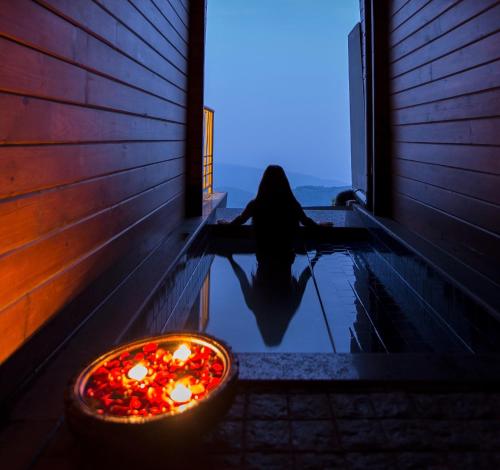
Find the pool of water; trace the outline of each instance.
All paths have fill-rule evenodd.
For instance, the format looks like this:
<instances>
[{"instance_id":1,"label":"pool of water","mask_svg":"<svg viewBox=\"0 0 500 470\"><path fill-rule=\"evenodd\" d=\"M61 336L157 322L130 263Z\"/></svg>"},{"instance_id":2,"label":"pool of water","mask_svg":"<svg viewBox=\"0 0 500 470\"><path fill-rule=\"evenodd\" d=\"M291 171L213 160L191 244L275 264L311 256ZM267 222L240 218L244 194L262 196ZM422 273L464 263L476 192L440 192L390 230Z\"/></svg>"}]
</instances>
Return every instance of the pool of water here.
<instances>
[{"instance_id":1,"label":"pool of water","mask_svg":"<svg viewBox=\"0 0 500 470\"><path fill-rule=\"evenodd\" d=\"M348 246L324 245L297 254L290 270L259 267L254 253L236 249L225 251L209 248L204 256L211 261L210 268L185 327L199 329L227 341L236 352L326 352L349 353L377 352L384 353L467 353L495 349L486 346L493 336L500 337L500 331L491 332L491 325L487 326L488 331L481 331L481 327L465 318L457 318L453 321L430 308L390 266L369 242L359 242Z\"/></svg>"}]
</instances>

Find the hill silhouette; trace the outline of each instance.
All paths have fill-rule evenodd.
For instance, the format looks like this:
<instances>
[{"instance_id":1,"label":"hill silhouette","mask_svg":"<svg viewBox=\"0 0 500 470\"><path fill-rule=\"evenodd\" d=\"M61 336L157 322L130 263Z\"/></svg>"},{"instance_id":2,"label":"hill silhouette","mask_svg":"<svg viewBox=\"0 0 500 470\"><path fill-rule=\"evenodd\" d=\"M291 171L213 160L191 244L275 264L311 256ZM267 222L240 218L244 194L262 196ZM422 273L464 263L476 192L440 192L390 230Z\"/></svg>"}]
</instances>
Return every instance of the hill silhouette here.
<instances>
[{"instance_id":1,"label":"hill silhouette","mask_svg":"<svg viewBox=\"0 0 500 470\"><path fill-rule=\"evenodd\" d=\"M214 190L228 193L228 207L244 207L255 195L264 169L239 165L222 163L215 163L214 168ZM338 192L351 187L345 182L332 179L320 178L310 175L303 174L295 172L286 172L294 193L301 205L306 206L327 206L332 205L332 200Z\"/></svg>"}]
</instances>

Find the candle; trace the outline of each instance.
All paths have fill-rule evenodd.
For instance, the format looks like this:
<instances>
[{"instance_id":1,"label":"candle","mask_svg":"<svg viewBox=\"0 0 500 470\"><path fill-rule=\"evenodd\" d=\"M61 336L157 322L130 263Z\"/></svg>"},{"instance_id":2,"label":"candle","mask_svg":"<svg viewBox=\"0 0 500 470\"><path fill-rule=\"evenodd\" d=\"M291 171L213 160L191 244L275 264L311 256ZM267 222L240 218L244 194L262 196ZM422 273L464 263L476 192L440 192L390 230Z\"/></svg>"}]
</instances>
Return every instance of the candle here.
<instances>
[{"instance_id":1,"label":"candle","mask_svg":"<svg viewBox=\"0 0 500 470\"><path fill-rule=\"evenodd\" d=\"M181 383L177 383L173 389L170 393L170 396L172 400L177 403L185 403L189 401L191 399L192 393L188 386L185 385Z\"/></svg>"},{"instance_id":2,"label":"candle","mask_svg":"<svg viewBox=\"0 0 500 470\"><path fill-rule=\"evenodd\" d=\"M132 367L128 372L128 377L137 381L139 381L143 380L146 376L148 372L148 369L144 365L139 363Z\"/></svg>"},{"instance_id":3,"label":"candle","mask_svg":"<svg viewBox=\"0 0 500 470\"><path fill-rule=\"evenodd\" d=\"M174 352L173 357L173 358L178 360L182 362L184 362L188 359L191 354L191 350L186 346L188 345L183 344Z\"/></svg>"}]
</instances>

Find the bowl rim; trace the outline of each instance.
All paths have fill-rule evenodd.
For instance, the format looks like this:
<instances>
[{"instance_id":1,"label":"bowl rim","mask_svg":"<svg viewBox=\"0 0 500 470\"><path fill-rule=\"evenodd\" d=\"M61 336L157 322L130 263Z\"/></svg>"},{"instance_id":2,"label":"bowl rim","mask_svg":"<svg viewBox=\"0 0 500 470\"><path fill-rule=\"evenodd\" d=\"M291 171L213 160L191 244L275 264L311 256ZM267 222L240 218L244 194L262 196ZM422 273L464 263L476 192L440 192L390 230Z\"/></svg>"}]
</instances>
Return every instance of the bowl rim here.
<instances>
[{"instance_id":1,"label":"bowl rim","mask_svg":"<svg viewBox=\"0 0 500 470\"><path fill-rule=\"evenodd\" d=\"M237 359L229 345L225 342L209 334L186 330L184 331L173 331L160 335L135 340L118 346L105 352L85 366L76 376L70 387L70 401L85 415L103 422L111 422L119 424L137 425L157 422L162 420L184 416L191 411L198 410L221 394L229 383L236 377L239 368ZM103 362L124 352L151 343L181 342L186 340L209 347L224 361L225 368L219 384L206 396L200 400L194 401L190 405L179 411L171 411L147 417L134 415L130 416L116 416L108 414L98 414L86 401L83 393L91 375Z\"/></svg>"}]
</instances>

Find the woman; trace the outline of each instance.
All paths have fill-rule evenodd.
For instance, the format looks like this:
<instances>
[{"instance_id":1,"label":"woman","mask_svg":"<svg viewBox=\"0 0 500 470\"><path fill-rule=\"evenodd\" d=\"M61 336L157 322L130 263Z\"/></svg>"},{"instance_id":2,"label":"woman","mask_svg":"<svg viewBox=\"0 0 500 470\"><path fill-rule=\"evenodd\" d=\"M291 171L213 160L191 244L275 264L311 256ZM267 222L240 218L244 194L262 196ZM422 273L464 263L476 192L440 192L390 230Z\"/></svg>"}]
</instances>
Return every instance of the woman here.
<instances>
[{"instance_id":1,"label":"woman","mask_svg":"<svg viewBox=\"0 0 500 470\"><path fill-rule=\"evenodd\" d=\"M294 258L294 243L300 223L307 227L314 227L319 225L307 216L292 192L289 182L282 167L277 165L270 165L266 169L261 180L256 197L250 201L242 213L228 224L233 225L243 225L251 216L255 230L257 246L257 258L259 262L264 260L285 261L292 262ZM328 223L323 225L333 225ZM219 223L228 223L223 221Z\"/></svg>"}]
</instances>

